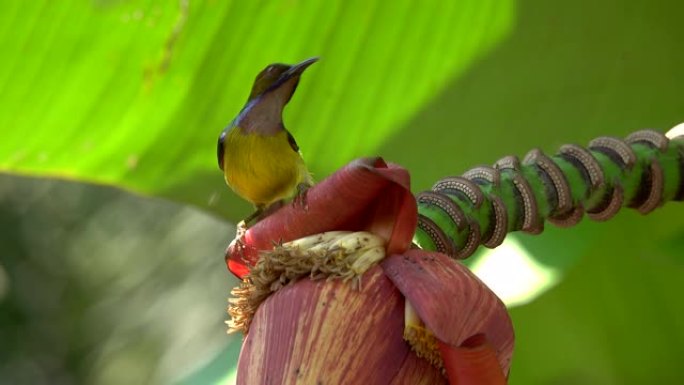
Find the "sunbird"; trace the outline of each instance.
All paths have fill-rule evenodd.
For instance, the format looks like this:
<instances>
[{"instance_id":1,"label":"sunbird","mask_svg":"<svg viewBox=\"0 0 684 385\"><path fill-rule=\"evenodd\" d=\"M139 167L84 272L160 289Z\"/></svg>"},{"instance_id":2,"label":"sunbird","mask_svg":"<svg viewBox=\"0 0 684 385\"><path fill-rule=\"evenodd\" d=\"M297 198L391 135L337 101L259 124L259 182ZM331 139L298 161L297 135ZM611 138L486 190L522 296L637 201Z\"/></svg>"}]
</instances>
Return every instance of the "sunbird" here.
<instances>
[{"instance_id":1,"label":"sunbird","mask_svg":"<svg viewBox=\"0 0 684 385\"><path fill-rule=\"evenodd\" d=\"M293 203L306 208L306 190L313 185L313 180L307 168L294 138L284 125L282 117L283 109L294 93L304 70L319 59L311 58L294 65L275 63L269 65L257 75L247 102L235 119L221 133L218 139L217 153L219 168L223 170L226 183L236 194L255 205L256 211L244 220L245 226L249 226L252 221L257 221L268 215L270 208L279 207L285 199L295 196Z\"/></svg>"}]
</instances>

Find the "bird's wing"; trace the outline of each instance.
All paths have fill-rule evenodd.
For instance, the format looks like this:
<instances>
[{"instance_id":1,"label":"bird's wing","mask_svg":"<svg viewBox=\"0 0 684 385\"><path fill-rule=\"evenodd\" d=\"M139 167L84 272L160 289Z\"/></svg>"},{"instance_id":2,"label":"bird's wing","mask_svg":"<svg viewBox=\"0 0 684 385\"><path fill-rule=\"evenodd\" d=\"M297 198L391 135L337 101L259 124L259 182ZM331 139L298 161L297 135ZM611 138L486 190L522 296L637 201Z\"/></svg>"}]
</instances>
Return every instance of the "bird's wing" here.
<instances>
[{"instance_id":1,"label":"bird's wing","mask_svg":"<svg viewBox=\"0 0 684 385\"><path fill-rule=\"evenodd\" d=\"M217 146L217 155L219 168L222 170L224 169L224 146L225 138L227 134L227 130L223 130L218 139Z\"/></svg>"},{"instance_id":2,"label":"bird's wing","mask_svg":"<svg viewBox=\"0 0 684 385\"><path fill-rule=\"evenodd\" d=\"M287 134L289 144L295 152L299 152L299 147L295 139L291 133L287 130L285 130Z\"/></svg>"}]
</instances>

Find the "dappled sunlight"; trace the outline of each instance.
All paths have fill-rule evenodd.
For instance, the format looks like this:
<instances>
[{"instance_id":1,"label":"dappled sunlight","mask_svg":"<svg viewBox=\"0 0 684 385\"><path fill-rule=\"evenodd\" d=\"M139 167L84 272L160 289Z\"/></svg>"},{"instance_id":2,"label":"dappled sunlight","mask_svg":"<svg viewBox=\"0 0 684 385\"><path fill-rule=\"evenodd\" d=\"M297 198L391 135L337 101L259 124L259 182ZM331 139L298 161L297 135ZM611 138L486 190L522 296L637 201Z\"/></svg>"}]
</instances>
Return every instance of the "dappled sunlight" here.
<instances>
[{"instance_id":1,"label":"dappled sunlight","mask_svg":"<svg viewBox=\"0 0 684 385\"><path fill-rule=\"evenodd\" d=\"M236 367L226 372L228 373L222 378L218 380L213 384L215 385L235 385L237 376L237 369Z\"/></svg>"},{"instance_id":2,"label":"dappled sunlight","mask_svg":"<svg viewBox=\"0 0 684 385\"><path fill-rule=\"evenodd\" d=\"M561 272L556 269L540 264L523 246L514 236L509 236L502 245L494 249L485 251L476 262L471 265L471 270L491 288L502 300L509 307L522 305L532 301L558 283L561 277Z\"/></svg>"},{"instance_id":3,"label":"dappled sunlight","mask_svg":"<svg viewBox=\"0 0 684 385\"><path fill-rule=\"evenodd\" d=\"M666 135L670 138L673 138L677 136L684 136L684 123L680 123L668 131Z\"/></svg>"}]
</instances>

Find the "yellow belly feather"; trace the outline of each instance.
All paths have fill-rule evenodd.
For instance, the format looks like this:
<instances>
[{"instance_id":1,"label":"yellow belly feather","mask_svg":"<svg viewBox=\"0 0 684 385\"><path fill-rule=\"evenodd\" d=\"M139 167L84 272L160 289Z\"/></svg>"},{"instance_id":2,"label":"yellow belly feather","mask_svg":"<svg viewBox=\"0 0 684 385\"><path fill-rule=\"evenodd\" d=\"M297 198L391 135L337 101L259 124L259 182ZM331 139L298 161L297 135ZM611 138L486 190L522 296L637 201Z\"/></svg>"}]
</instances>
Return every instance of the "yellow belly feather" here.
<instances>
[{"instance_id":1,"label":"yellow belly feather","mask_svg":"<svg viewBox=\"0 0 684 385\"><path fill-rule=\"evenodd\" d=\"M293 196L296 191L297 185L304 182L310 182L310 177L302 158L299 153L293 150L288 141L287 132L283 130L274 135L243 134L238 127L234 127L227 135L224 148L224 173L227 184L240 196L250 201L257 206L267 206L273 202Z\"/></svg>"}]
</instances>

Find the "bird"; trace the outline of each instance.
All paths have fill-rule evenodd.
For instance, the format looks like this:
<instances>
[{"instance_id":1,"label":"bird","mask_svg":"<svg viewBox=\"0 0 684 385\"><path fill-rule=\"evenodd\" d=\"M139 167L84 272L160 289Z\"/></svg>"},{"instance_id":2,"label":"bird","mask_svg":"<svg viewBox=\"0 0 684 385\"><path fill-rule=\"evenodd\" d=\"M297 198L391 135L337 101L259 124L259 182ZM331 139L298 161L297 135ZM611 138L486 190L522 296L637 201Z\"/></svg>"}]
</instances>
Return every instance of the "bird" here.
<instances>
[{"instance_id":1,"label":"bird","mask_svg":"<svg viewBox=\"0 0 684 385\"><path fill-rule=\"evenodd\" d=\"M306 208L306 192L314 183L294 137L284 126L282 115L284 108L294 93L304 70L317 61L317 56L293 65L277 63L271 64L264 68L256 77L246 104L237 116L221 133L218 139L217 154L219 167L223 172L226 183L237 195L253 204L257 211L240 222L247 228L267 216L276 208L282 206L285 200L294 196L293 205Z\"/></svg>"}]
</instances>

